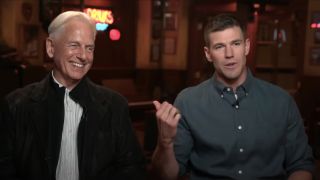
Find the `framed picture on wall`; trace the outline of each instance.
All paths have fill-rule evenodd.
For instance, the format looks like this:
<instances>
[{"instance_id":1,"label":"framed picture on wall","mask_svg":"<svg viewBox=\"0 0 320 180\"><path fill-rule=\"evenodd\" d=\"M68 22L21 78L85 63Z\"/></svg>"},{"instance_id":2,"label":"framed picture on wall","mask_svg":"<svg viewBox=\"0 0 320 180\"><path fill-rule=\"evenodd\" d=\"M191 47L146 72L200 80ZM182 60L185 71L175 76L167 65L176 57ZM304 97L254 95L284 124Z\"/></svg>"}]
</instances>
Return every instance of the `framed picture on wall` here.
<instances>
[{"instance_id":1,"label":"framed picture on wall","mask_svg":"<svg viewBox=\"0 0 320 180\"><path fill-rule=\"evenodd\" d=\"M177 30L177 14L174 12L167 12L165 13L164 14L164 29L167 30L171 31L173 30Z\"/></svg>"},{"instance_id":2,"label":"framed picture on wall","mask_svg":"<svg viewBox=\"0 0 320 180\"><path fill-rule=\"evenodd\" d=\"M56 0L41 0L39 6L39 19L42 23L42 27L45 32L47 32L47 29L51 21L60 13L62 9L61 2Z\"/></svg>"},{"instance_id":3,"label":"framed picture on wall","mask_svg":"<svg viewBox=\"0 0 320 180\"><path fill-rule=\"evenodd\" d=\"M164 54L176 54L176 38L174 37L166 37L164 40L164 51L163 49Z\"/></svg>"},{"instance_id":4,"label":"framed picture on wall","mask_svg":"<svg viewBox=\"0 0 320 180\"><path fill-rule=\"evenodd\" d=\"M315 65L320 66L320 47L312 47L310 50L310 65Z\"/></svg>"},{"instance_id":5,"label":"framed picture on wall","mask_svg":"<svg viewBox=\"0 0 320 180\"><path fill-rule=\"evenodd\" d=\"M155 19L161 19L162 17L163 9L161 3L161 1L156 0L152 0L152 18Z\"/></svg>"},{"instance_id":6,"label":"framed picture on wall","mask_svg":"<svg viewBox=\"0 0 320 180\"><path fill-rule=\"evenodd\" d=\"M23 57L28 58L37 58L39 55L40 44L39 43L39 28L37 25L27 24L22 24L20 30L20 42L21 48L20 50Z\"/></svg>"},{"instance_id":7,"label":"framed picture on wall","mask_svg":"<svg viewBox=\"0 0 320 180\"><path fill-rule=\"evenodd\" d=\"M151 47L151 51L150 56L151 54L150 61L153 62L159 62L161 57L161 55L160 42L156 42L152 43Z\"/></svg>"}]
</instances>

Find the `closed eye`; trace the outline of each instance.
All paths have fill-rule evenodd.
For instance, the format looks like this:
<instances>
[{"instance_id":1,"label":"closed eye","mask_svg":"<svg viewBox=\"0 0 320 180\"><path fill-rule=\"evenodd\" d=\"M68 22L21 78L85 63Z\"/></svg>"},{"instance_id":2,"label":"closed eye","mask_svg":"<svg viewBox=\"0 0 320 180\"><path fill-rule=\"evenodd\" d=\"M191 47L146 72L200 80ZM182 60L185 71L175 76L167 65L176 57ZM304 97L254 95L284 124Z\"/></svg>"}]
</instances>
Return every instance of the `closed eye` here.
<instances>
[{"instance_id":1,"label":"closed eye","mask_svg":"<svg viewBox=\"0 0 320 180\"><path fill-rule=\"evenodd\" d=\"M71 43L67 45L69 46L68 47L72 48L70 49L75 49L81 46L77 43Z\"/></svg>"},{"instance_id":2,"label":"closed eye","mask_svg":"<svg viewBox=\"0 0 320 180\"><path fill-rule=\"evenodd\" d=\"M223 48L224 46L220 44L218 44L214 46L214 49L218 50L219 49Z\"/></svg>"},{"instance_id":3,"label":"closed eye","mask_svg":"<svg viewBox=\"0 0 320 180\"><path fill-rule=\"evenodd\" d=\"M236 46L240 46L242 43L242 41L240 40L236 40L238 41L234 41L232 44Z\"/></svg>"}]
</instances>

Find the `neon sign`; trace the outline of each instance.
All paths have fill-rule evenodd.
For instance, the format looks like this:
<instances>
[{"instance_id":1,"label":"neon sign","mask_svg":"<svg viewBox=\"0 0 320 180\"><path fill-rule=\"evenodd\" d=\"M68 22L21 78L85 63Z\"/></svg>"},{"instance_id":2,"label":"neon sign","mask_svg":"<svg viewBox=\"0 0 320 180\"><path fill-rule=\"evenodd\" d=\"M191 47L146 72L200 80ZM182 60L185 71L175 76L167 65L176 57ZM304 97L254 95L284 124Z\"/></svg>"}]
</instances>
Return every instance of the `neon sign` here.
<instances>
[{"instance_id":1,"label":"neon sign","mask_svg":"<svg viewBox=\"0 0 320 180\"><path fill-rule=\"evenodd\" d=\"M93 19L97 22L96 23L113 24L114 20L114 18L111 10L106 10L90 8L86 8L85 7L84 12L87 14Z\"/></svg>"},{"instance_id":2,"label":"neon sign","mask_svg":"<svg viewBox=\"0 0 320 180\"><path fill-rule=\"evenodd\" d=\"M121 35L120 31L117 29L111 29L109 33L109 38L113 41L118 41L120 39Z\"/></svg>"},{"instance_id":3,"label":"neon sign","mask_svg":"<svg viewBox=\"0 0 320 180\"><path fill-rule=\"evenodd\" d=\"M313 29L320 29L320 23L313 23L309 26Z\"/></svg>"}]
</instances>

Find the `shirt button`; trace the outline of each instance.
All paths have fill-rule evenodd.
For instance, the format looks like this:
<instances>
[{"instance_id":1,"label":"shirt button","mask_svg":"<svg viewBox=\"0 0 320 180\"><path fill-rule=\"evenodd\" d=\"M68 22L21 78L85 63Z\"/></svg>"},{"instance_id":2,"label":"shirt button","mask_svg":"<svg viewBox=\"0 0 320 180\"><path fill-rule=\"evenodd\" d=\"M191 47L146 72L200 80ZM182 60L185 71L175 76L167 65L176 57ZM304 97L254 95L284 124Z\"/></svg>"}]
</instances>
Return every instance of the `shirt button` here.
<instances>
[{"instance_id":1,"label":"shirt button","mask_svg":"<svg viewBox=\"0 0 320 180\"><path fill-rule=\"evenodd\" d=\"M244 150L243 148L240 148L239 151L240 152L242 153Z\"/></svg>"},{"instance_id":2,"label":"shirt button","mask_svg":"<svg viewBox=\"0 0 320 180\"><path fill-rule=\"evenodd\" d=\"M224 96L225 95L221 94L221 98L224 98Z\"/></svg>"},{"instance_id":3,"label":"shirt button","mask_svg":"<svg viewBox=\"0 0 320 180\"><path fill-rule=\"evenodd\" d=\"M240 124L238 127L239 130L242 130L242 126Z\"/></svg>"},{"instance_id":4,"label":"shirt button","mask_svg":"<svg viewBox=\"0 0 320 180\"><path fill-rule=\"evenodd\" d=\"M230 92L232 90L229 88L227 88L227 91Z\"/></svg>"},{"instance_id":5,"label":"shirt button","mask_svg":"<svg viewBox=\"0 0 320 180\"><path fill-rule=\"evenodd\" d=\"M238 109L239 109L239 105L235 105L235 108Z\"/></svg>"},{"instance_id":6,"label":"shirt button","mask_svg":"<svg viewBox=\"0 0 320 180\"><path fill-rule=\"evenodd\" d=\"M238 170L238 174L242 174L243 173L242 170Z\"/></svg>"}]
</instances>

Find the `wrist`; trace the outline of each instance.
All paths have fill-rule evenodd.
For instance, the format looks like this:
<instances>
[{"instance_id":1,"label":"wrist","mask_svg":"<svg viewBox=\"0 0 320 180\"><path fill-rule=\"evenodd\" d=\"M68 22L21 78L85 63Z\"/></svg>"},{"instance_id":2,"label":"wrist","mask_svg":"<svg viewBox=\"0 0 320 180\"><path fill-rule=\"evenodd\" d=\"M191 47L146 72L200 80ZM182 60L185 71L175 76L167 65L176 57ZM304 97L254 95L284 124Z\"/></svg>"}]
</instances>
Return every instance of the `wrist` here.
<instances>
[{"instance_id":1,"label":"wrist","mask_svg":"<svg viewBox=\"0 0 320 180\"><path fill-rule=\"evenodd\" d=\"M173 139L168 140L170 139L166 140L158 140L158 147L162 149L172 149L174 145L174 143Z\"/></svg>"}]
</instances>

